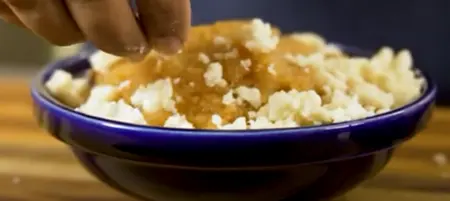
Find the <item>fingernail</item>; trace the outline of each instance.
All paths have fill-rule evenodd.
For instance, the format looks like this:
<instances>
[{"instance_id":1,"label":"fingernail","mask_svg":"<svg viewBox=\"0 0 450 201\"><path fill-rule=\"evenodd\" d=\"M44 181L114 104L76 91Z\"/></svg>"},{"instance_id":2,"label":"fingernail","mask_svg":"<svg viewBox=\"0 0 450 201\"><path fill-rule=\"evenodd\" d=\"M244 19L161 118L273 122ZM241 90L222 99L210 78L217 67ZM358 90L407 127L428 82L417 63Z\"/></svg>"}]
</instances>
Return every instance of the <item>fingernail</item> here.
<instances>
[{"instance_id":1,"label":"fingernail","mask_svg":"<svg viewBox=\"0 0 450 201\"><path fill-rule=\"evenodd\" d=\"M147 45L142 45L138 46L134 46L126 47L126 51L129 53L127 57L132 61L134 62L138 62L143 60L145 58L149 51L149 49Z\"/></svg>"},{"instance_id":2,"label":"fingernail","mask_svg":"<svg viewBox=\"0 0 450 201\"><path fill-rule=\"evenodd\" d=\"M160 38L155 40L154 44L153 44L155 49L159 52L164 54L168 54L170 55L175 54L180 51L182 44L179 38L173 37L163 37L165 38Z\"/></svg>"}]
</instances>

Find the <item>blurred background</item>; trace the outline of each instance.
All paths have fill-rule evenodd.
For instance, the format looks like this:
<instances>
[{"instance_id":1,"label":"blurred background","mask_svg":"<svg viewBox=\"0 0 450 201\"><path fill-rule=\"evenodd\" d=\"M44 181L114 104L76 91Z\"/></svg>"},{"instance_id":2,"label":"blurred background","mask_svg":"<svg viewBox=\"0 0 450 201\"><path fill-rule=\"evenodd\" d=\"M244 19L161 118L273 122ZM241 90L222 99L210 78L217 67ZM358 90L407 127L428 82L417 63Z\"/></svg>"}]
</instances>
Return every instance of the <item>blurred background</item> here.
<instances>
[{"instance_id":1,"label":"blurred background","mask_svg":"<svg viewBox=\"0 0 450 201\"><path fill-rule=\"evenodd\" d=\"M8 24L0 20L0 76L26 76L28 77L34 75L43 65L57 59L74 54L77 52L81 45L76 45L65 47L59 47L53 46L40 38L41 37L36 36L28 31L13 25Z\"/></svg>"}]
</instances>

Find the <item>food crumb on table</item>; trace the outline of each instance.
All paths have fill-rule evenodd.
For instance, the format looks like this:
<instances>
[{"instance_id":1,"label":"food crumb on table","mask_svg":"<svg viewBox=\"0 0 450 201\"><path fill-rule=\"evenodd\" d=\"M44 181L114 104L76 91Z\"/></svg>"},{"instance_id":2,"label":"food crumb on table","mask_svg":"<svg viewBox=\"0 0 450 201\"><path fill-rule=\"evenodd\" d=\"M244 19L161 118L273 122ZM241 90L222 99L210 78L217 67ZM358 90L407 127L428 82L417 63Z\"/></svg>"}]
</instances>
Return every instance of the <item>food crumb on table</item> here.
<instances>
[{"instance_id":1,"label":"food crumb on table","mask_svg":"<svg viewBox=\"0 0 450 201\"><path fill-rule=\"evenodd\" d=\"M437 165L442 166L443 166L447 165L448 161L448 160L447 156L443 153L437 153L433 156L433 160Z\"/></svg>"}]
</instances>

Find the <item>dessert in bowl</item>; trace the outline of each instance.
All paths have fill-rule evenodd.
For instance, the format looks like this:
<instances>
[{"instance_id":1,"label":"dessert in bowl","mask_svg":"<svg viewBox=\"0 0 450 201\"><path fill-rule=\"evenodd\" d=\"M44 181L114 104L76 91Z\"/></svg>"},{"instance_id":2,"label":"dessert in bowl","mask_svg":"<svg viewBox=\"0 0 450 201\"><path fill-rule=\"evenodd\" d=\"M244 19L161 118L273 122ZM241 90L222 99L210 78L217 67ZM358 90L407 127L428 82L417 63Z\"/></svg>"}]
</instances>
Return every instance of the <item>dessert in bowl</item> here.
<instances>
[{"instance_id":1,"label":"dessert in bowl","mask_svg":"<svg viewBox=\"0 0 450 201\"><path fill-rule=\"evenodd\" d=\"M373 55L360 50L326 43L324 39L313 33L301 33L280 35L280 31L258 19L250 21L227 21L194 27L182 52L170 57L151 52L143 62L135 63L99 51L86 57L82 54L53 63L34 80L32 92L38 121L56 137L69 145L82 164L101 181L125 193L146 200L301 200L325 199L340 195L379 172L387 163L395 147L413 136L428 121L437 89L428 77L413 67L411 55L406 49L396 53L386 46Z\"/></svg>"}]
</instances>

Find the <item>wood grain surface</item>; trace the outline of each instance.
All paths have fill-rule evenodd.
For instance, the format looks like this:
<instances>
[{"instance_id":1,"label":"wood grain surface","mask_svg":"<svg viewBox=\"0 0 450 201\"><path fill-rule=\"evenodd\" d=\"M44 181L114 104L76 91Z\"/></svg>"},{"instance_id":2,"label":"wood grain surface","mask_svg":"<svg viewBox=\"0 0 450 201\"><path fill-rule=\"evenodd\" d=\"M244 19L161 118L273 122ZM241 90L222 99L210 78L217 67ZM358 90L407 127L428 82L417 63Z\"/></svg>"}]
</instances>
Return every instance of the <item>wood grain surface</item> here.
<instances>
[{"instance_id":1,"label":"wood grain surface","mask_svg":"<svg viewBox=\"0 0 450 201\"><path fill-rule=\"evenodd\" d=\"M27 79L11 78L0 77L0 201L131 201L134 200L113 190L97 181L78 165L64 145L52 138L37 126L32 116ZM442 108L437 108L434 116L427 129L421 133L415 138L404 145L396 152L393 160L381 174L349 193L340 200L345 201L441 201L450 200L450 163L445 163L446 156L450 156L450 109Z\"/></svg>"}]
</instances>

